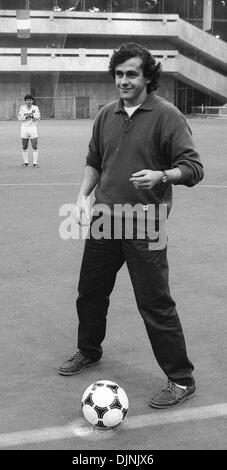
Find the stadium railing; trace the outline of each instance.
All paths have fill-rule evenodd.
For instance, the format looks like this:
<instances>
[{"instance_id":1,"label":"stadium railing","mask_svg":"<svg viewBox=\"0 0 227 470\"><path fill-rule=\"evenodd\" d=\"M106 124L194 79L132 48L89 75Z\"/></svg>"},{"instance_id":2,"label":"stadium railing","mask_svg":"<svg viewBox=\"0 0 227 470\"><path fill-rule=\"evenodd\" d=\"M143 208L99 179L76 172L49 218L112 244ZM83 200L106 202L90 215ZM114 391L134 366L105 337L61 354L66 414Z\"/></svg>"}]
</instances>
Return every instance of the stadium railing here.
<instances>
[{"instance_id":1,"label":"stadium railing","mask_svg":"<svg viewBox=\"0 0 227 470\"><path fill-rule=\"evenodd\" d=\"M227 118L227 105L221 106L206 106L202 105L200 106L195 106L191 107L191 115L199 117L204 117L204 118L208 117L217 118Z\"/></svg>"}]
</instances>

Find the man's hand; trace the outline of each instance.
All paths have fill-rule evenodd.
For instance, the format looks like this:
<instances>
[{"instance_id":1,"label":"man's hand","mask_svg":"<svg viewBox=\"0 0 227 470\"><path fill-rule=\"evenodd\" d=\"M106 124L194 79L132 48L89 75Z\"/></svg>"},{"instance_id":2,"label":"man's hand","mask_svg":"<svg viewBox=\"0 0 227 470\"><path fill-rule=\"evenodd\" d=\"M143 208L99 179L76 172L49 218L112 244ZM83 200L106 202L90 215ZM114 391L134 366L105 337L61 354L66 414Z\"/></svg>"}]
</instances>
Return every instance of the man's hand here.
<instances>
[{"instance_id":1,"label":"man's hand","mask_svg":"<svg viewBox=\"0 0 227 470\"><path fill-rule=\"evenodd\" d=\"M76 223L82 226L85 225L89 225L91 217L90 200L90 198L88 197L83 196L79 198L78 197L76 204L74 215L75 217Z\"/></svg>"},{"instance_id":2,"label":"man's hand","mask_svg":"<svg viewBox=\"0 0 227 470\"><path fill-rule=\"evenodd\" d=\"M128 180L130 181L134 184L135 188L140 189L151 189L157 184L161 182L162 172L163 171L155 171L147 169L143 169L145 170L142 170L132 174L132 177Z\"/></svg>"}]
</instances>

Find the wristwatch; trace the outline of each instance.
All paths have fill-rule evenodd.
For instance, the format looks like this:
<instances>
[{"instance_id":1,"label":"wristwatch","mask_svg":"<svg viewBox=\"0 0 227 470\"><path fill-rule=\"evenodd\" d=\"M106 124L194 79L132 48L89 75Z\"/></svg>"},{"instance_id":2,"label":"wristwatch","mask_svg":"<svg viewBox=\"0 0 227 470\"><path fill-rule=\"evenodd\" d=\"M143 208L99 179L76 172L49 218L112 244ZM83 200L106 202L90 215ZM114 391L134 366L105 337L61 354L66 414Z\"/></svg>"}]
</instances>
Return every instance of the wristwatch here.
<instances>
[{"instance_id":1,"label":"wristwatch","mask_svg":"<svg viewBox=\"0 0 227 470\"><path fill-rule=\"evenodd\" d=\"M166 183L168 180L168 176L165 170L164 172L163 170L162 174L163 172L162 177L161 179L162 183Z\"/></svg>"}]
</instances>

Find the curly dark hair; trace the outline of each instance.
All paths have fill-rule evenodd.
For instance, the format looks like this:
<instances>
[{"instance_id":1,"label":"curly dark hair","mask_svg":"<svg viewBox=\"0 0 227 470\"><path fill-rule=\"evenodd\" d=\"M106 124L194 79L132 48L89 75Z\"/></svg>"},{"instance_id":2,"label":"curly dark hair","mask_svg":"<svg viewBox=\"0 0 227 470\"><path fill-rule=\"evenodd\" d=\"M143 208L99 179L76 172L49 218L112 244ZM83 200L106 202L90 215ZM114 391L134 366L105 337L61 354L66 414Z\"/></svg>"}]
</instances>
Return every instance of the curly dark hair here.
<instances>
[{"instance_id":1,"label":"curly dark hair","mask_svg":"<svg viewBox=\"0 0 227 470\"><path fill-rule=\"evenodd\" d=\"M147 86L147 93L157 89L159 85L158 82L160 76L161 70L161 66L160 62L157 63L155 59L149 51L149 50L139 44L133 42L129 42L121 45L119 49L115 50L114 51L109 64L109 72L115 80L115 72L116 66L123 63L129 59L133 57L140 57L142 60L142 66L143 74L145 78L151 79L151 82Z\"/></svg>"},{"instance_id":2,"label":"curly dark hair","mask_svg":"<svg viewBox=\"0 0 227 470\"><path fill-rule=\"evenodd\" d=\"M33 104L35 102L34 97L30 94L26 94L24 97L24 101L26 101L28 99L33 100Z\"/></svg>"}]
</instances>

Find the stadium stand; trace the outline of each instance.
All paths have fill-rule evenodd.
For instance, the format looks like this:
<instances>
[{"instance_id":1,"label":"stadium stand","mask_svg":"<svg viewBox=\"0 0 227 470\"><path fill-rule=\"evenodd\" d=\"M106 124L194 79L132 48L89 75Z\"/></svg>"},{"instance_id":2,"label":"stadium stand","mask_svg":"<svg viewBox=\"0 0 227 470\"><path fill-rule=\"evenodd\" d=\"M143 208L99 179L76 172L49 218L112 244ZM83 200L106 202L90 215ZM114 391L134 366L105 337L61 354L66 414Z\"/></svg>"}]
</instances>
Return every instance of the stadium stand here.
<instances>
[{"instance_id":1,"label":"stadium stand","mask_svg":"<svg viewBox=\"0 0 227 470\"><path fill-rule=\"evenodd\" d=\"M29 92L34 95L44 118L92 118L102 106L116 97L112 80L107 71L110 55L122 42L133 41L141 43L148 48L162 65L163 72L158 92L178 106L184 114L206 114L222 116L227 114L213 109L219 109L227 102L227 27L227 1L213 0L170 0L151 1L137 0L47 0L13 0L9 2L0 0L0 96L1 102L0 119L15 119L24 95Z\"/></svg>"}]
</instances>

